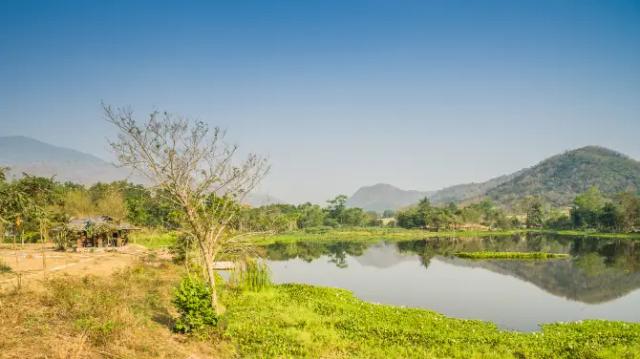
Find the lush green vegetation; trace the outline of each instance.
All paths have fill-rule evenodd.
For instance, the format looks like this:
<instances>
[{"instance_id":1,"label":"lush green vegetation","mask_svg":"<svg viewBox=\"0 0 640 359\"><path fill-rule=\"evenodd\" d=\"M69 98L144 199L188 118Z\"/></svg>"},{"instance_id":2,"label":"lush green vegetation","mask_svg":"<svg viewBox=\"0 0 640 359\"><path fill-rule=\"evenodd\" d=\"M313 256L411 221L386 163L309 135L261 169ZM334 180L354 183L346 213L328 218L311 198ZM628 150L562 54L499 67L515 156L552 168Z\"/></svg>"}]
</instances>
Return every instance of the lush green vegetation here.
<instances>
[{"instance_id":1,"label":"lush green vegetation","mask_svg":"<svg viewBox=\"0 0 640 359\"><path fill-rule=\"evenodd\" d=\"M541 199L535 197L523 199L521 202L526 211L527 219L528 228L544 228L560 230L574 230L607 233L626 233L640 230L640 196L633 192L621 192L607 199L595 186L576 196L568 213L560 211L551 207Z\"/></svg>"},{"instance_id":2,"label":"lush green vegetation","mask_svg":"<svg viewBox=\"0 0 640 359\"><path fill-rule=\"evenodd\" d=\"M455 256L463 258L476 259L541 259L564 258L569 257L569 254L559 253L533 252L491 252L483 251L481 252L458 252L454 253Z\"/></svg>"},{"instance_id":3,"label":"lush green vegetation","mask_svg":"<svg viewBox=\"0 0 640 359\"><path fill-rule=\"evenodd\" d=\"M179 314L174 327L177 332L187 333L202 330L208 326L214 326L217 322L218 318L211 304L211 289L206 283L197 276L185 276L176 289L174 295L173 302Z\"/></svg>"},{"instance_id":4,"label":"lush green vegetation","mask_svg":"<svg viewBox=\"0 0 640 359\"><path fill-rule=\"evenodd\" d=\"M518 333L502 331L492 324L478 321L453 319L430 311L366 303L356 298L349 291L301 285L280 285L261 292L246 292L225 295L227 310L223 319L226 326L225 337L236 345L241 356L246 357L329 357L394 358L420 357L495 358L536 358L559 357L571 358L600 357L618 358L640 356L640 325L614 322L590 321L579 323L545 325L540 333Z\"/></svg>"},{"instance_id":5,"label":"lush green vegetation","mask_svg":"<svg viewBox=\"0 0 640 359\"><path fill-rule=\"evenodd\" d=\"M397 223L400 227L409 228L424 228L436 231L475 228L500 229L522 228L535 229L576 230L584 232L627 233L640 230L640 196L633 192L621 192L607 199L595 186L586 191L576 196L571 207L568 212L554 208L540 197L526 197L519 200L512 213L508 214L487 200L464 207L459 207L453 203L446 206L432 206L427 198L420 201L417 205L397 213ZM518 213L524 214L519 217Z\"/></svg>"},{"instance_id":6,"label":"lush green vegetation","mask_svg":"<svg viewBox=\"0 0 640 359\"><path fill-rule=\"evenodd\" d=\"M271 231L282 232L303 229L314 228L319 230L332 228L349 227L377 226L381 225L380 215L374 212L366 212L359 208L346 208L347 196L340 195L335 198L327 201L327 206L323 207L309 203L302 204L297 206L286 204L276 204L253 208L244 208L240 211L236 225L240 230L249 231Z\"/></svg>"},{"instance_id":7,"label":"lush green vegetation","mask_svg":"<svg viewBox=\"0 0 640 359\"><path fill-rule=\"evenodd\" d=\"M485 201L460 208L456 205L452 203L444 207L440 207L432 206L428 199L424 198L415 206L397 213L397 225L404 228L426 228L438 231L443 230L451 230L461 228L466 228L464 224L472 224L471 228L504 229L517 228L520 224L516 218L509 218L504 211L498 208L489 201Z\"/></svg>"},{"instance_id":8,"label":"lush green vegetation","mask_svg":"<svg viewBox=\"0 0 640 359\"><path fill-rule=\"evenodd\" d=\"M52 229L65 223L72 217L103 215L111 217L116 221L128 221L139 226L169 230L177 228L179 221L179 213L172 204L165 199L162 193L154 192L141 186L120 181L107 184L99 183L87 188L73 183L59 183L53 179L26 175L11 182L5 181L4 170L0 168L0 242L5 233L21 242L33 242L44 236L47 240Z\"/></svg>"}]
</instances>

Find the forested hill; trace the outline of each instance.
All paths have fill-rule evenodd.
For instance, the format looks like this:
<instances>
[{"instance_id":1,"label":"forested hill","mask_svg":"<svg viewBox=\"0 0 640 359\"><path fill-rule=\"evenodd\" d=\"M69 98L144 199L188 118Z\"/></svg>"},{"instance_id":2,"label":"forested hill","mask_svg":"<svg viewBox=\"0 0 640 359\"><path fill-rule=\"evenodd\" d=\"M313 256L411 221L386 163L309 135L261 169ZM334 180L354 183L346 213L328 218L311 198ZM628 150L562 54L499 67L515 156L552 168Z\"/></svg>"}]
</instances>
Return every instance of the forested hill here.
<instances>
[{"instance_id":1,"label":"forested hill","mask_svg":"<svg viewBox=\"0 0 640 359\"><path fill-rule=\"evenodd\" d=\"M540 196L555 206L565 206L570 204L577 194L581 193L593 186L598 187L601 192L606 195L611 195L624 191L640 191L640 162L612 150L595 146L588 146L551 157L530 168L524 170L512 179L497 186L487 191L486 196L500 204L508 206L514 203L517 199L527 196Z\"/></svg>"},{"instance_id":2,"label":"forested hill","mask_svg":"<svg viewBox=\"0 0 640 359\"><path fill-rule=\"evenodd\" d=\"M461 184L448 187L442 189L434 192L429 198L433 204L438 204L459 203L483 197L490 190L512 179L521 173L517 172L509 175L505 175L491 179L485 182Z\"/></svg>"}]
</instances>

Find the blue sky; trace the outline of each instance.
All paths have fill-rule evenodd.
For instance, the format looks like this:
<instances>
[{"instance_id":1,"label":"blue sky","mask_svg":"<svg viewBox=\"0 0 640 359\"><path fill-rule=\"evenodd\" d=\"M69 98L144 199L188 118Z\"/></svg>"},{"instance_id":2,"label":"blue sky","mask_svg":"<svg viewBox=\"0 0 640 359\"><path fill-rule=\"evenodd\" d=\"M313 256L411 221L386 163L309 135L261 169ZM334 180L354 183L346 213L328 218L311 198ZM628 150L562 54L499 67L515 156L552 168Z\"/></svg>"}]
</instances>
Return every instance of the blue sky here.
<instances>
[{"instance_id":1,"label":"blue sky","mask_svg":"<svg viewBox=\"0 0 640 359\"><path fill-rule=\"evenodd\" d=\"M326 1L51 1L5 0L0 3L0 135L24 135L109 158L105 139L114 132L101 118L100 101L115 105L131 105L140 116L155 109L172 111L227 128L230 139L247 150L268 155L274 168L259 190L288 201L320 201L339 193L350 194L362 185L386 182L405 188L429 190L463 182L480 181L520 169L559 152L590 144L608 146L640 160L640 1Z\"/></svg>"}]
</instances>

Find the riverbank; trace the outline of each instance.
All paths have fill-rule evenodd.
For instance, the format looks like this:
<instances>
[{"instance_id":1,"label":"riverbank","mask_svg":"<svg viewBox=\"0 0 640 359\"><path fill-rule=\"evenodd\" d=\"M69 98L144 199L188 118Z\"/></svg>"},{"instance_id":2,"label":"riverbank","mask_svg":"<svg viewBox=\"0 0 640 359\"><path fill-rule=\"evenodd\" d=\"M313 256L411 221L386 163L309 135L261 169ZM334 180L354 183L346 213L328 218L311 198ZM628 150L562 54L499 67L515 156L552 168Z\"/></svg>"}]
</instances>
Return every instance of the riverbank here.
<instances>
[{"instance_id":1,"label":"riverbank","mask_svg":"<svg viewBox=\"0 0 640 359\"><path fill-rule=\"evenodd\" d=\"M80 357L211 357L215 358L250 357L402 358L411 357L486 358L535 358L558 357L573 358L594 357L605 358L636 357L640 355L640 324L602 321L586 321L581 323L545 325L538 333L519 333L500 330L492 323L449 318L431 311L368 303L358 299L346 290L289 284L272 286L260 292L242 292L221 288L221 299L226 309L217 328L201 335L186 336L173 333L171 329L176 313L171 302L172 292L184 270L170 262L150 258L108 277L68 277L52 279L36 291L6 292L0 295L1 329L5 334L0 339L4 358L22 358L26 352L35 357L63 357L70 353Z\"/></svg>"},{"instance_id":2,"label":"riverbank","mask_svg":"<svg viewBox=\"0 0 640 359\"><path fill-rule=\"evenodd\" d=\"M564 230L560 231L550 230L527 229L482 231L442 231L436 232L417 229L369 227L364 228L335 229L316 231L312 230L306 231L298 231L253 237L252 241L256 244L265 245L276 243L290 243L304 241L321 241L325 240L342 241L370 241L375 242L383 240L392 241L412 240L432 238L448 238L497 237L507 237L516 235L535 234L540 234L597 238L636 239L640 239L640 233L604 233L589 231Z\"/></svg>"},{"instance_id":3,"label":"riverbank","mask_svg":"<svg viewBox=\"0 0 640 359\"><path fill-rule=\"evenodd\" d=\"M302 241L320 241L324 240L343 241L366 241L377 242L382 240L393 241L411 240L441 237L455 237L459 238L478 237L489 237L512 236L518 234L523 234L527 232L526 230L473 231L449 231L435 232L417 229L369 227L365 228L333 229L318 231L298 231L253 237L252 241L256 244L265 245L275 243L290 243Z\"/></svg>"}]
</instances>

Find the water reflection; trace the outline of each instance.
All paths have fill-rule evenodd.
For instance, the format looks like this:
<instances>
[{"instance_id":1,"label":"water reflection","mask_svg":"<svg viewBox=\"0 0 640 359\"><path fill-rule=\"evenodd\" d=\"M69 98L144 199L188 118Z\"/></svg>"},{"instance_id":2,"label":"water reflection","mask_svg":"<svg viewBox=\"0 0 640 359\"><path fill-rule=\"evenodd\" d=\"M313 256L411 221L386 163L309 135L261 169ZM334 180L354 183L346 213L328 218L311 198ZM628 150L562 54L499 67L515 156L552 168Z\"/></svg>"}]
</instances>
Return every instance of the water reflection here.
<instances>
[{"instance_id":1,"label":"water reflection","mask_svg":"<svg viewBox=\"0 0 640 359\"><path fill-rule=\"evenodd\" d=\"M510 237L462 239L438 238L388 243L342 242L320 242L278 243L262 248L278 282L300 282L341 287L352 290L363 299L392 304L430 308L452 316L491 320L506 328L533 330L541 322L595 318L640 321L640 314L634 314L640 306L640 291L629 294L640 287L640 242L630 240L531 235ZM571 254L570 258L550 260L473 260L454 257L453 253L466 251L540 251Z\"/></svg>"}]
</instances>

